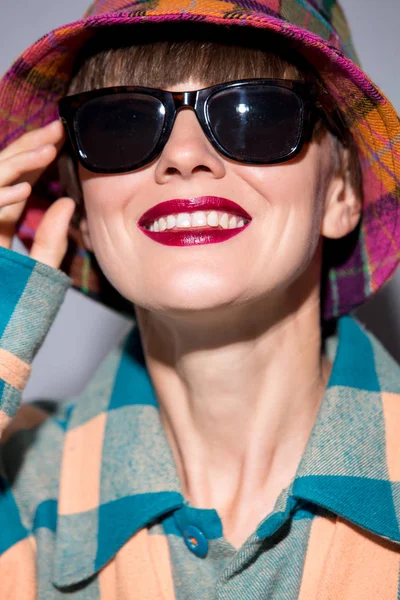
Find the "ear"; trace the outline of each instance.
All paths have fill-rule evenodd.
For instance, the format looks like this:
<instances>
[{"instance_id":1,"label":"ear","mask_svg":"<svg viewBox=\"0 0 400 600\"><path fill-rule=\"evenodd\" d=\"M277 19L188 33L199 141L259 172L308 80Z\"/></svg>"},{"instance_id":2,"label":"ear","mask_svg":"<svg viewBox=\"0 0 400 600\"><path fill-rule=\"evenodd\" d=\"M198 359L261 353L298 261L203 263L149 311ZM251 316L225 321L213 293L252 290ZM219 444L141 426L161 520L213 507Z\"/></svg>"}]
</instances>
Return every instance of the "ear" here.
<instances>
[{"instance_id":1,"label":"ear","mask_svg":"<svg viewBox=\"0 0 400 600\"><path fill-rule=\"evenodd\" d=\"M92 252L93 252L93 249L90 236L86 215L83 215L81 219L79 225L82 236L86 249Z\"/></svg>"},{"instance_id":2,"label":"ear","mask_svg":"<svg viewBox=\"0 0 400 600\"><path fill-rule=\"evenodd\" d=\"M352 184L350 170L350 149L340 149L340 167L336 173L332 175L330 182L327 189L324 217L322 221L321 234L326 237L332 239L338 239L345 236L355 229L361 216L362 210L362 203L358 193Z\"/></svg>"}]
</instances>

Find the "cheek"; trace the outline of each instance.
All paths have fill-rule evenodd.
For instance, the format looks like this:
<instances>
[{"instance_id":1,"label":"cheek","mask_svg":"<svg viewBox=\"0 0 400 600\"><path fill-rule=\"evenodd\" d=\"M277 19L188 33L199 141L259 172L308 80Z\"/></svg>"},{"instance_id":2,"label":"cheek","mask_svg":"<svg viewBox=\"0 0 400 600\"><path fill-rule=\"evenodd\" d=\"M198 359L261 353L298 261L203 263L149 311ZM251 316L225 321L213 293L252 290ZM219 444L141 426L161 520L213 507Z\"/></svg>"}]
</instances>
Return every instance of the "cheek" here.
<instances>
[{"instance_id":1,"label":"cheek","mask_svg":"<svg viewBox=\"0 0 400 600\"><path fill-rule=\"evenodd\" d=\"M114 244L124 236L123 224L128 221L129 213L135 204L134 193L134 188L129 180L129 176L112 175L88 176L82 183L82 187L84 198L85 208L91 240L96 254L100 258L107 244Z\"/></svg>"},{"instance_id":2,"label":"cheek","mask_svg":"<svg viewBox=\"0 0 400 600\"><path fill-rule=\"evenodd\" d=\"M236 257L226 245L219 248L205 247L197 253L178 254L174 249L151 244L136 227L137 220L150 205L159 201L158 186L148 174L146 178L140 173L117 176L90 176L82 181L90 235L96 257L105 275L121 294L140 305L149 299L159 299L160 289L167 302L183 298L198 304L200 291L206 303L218 297L221 301L231 301L231 297L259 296L288 286L306 270L312 259L319 241L326 175L322 171L317 148L311 148L305 158L283 165L260 167L236 165L227 172L224 182L218 182L218 191L243 205L254 216L246 242L238 242Z\"/></svg>"},{"instance_id":3,"label":"cheek","mask_svg":"<svg viewBox=\"0 0 400 600\"><path fill-rule=\"evenodd\" d=\"M127 194L126 186L123 179L113 176L100 175L91 177L82 182L82 188L84 197L86 212L88 216L96 214L110 216L114 213L116 214L120 211L124 204L124 200Z\"/></svg>"},{"instance_id":4,"label":"cheek","mask_svg":"<svg viewBox=\"0 0 400 600\"><path fill-rule=\"evenodd\" d=\"M283 165L253 168L243 172L242 177L257 193L261 199L260 212L260 227L262 227L262 243L255 259L255 273L261 264L274 263L278 269L287 269L287 272L303 270L310 261L315 251L320 235L322 212L324 201L324 188L321 184L320 167L317 157L314 153L308 159Z\"/></svg>"},{"instance_id":5,"label":"cheek","mask_svg":"<svg viewBox=\"0 0 400 600\"><path fill-rule=\"evenodd\" d=\"M127 173L114 175L100 174L95 174L88 171L79 164L79 175L83 192L86 211L88 215L98 214L111 219L122 215L128 205L137 204L138 197L143 196L141 190L146 189L146 175L142 172ZM96 219L92 219L94 223Z\"/></svg>"},{"instance_id":6,"label":"cheek","mask_svg":"<svg viewBox=\"0 0 400 600\"><path fill-rule=\"evenodd\" d=\"M149 185L139 173L108 176L89 174L81 182L83 193L90 240L94 253L101 269L112 285L128 298L131 294L131 276L127 277L127 273L134 274L133 281L139 281L146 278L146 272L149 267L149 260L143 259L142 236L136 225L139 218L148 207L149 199L148 193Z\"/></svg>"}]
</instances>

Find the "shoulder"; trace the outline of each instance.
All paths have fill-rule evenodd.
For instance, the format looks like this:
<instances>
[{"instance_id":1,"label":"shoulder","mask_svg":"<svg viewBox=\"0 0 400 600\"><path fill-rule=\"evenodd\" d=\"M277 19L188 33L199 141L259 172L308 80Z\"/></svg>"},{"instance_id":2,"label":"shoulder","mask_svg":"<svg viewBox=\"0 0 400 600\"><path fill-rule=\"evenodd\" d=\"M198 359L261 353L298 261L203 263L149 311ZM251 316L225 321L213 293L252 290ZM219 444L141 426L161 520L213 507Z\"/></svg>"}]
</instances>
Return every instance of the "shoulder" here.
<instances>
[{"instance_id":1,"label":"shoulder","mask_svg":"<svg viewBox=\"0 0 400 600\"><path fill-rule=\"evenodd\" d=\"M79 396L59 401L43 400L22 404L12 421L3 433L0 444L0 476L5 479L16 499L19 507L28 521L33 519L37 506L49 499L58 500L59 483L62 466L62 460L66 441L79 427L107 410L124 347L129 334L111 350L99 366Z\"/></svg>"},{"instance_id":2,"label":"shoulder","mask_svg":"<svg viewBox=\"0 0 400 600\"><path fill-rule=\"evenodd\" d=\"M24 526L29 530L33 523L37 509L44 502L57 499L59 479L63 445L69 414L73 406L69 401L61 402L35 402L31 404L22 404L15 417L3 434L0 448L1 474L3 481L3 486L13 498Z\"/></svg>"},{"instance_id":3,"label":"shoulder","mask_svg":"<svg viewBox=\"0 0 400 600\"><path fill-rule=\"evenodd\" d=\"M37 400L33 402L22 404L12 421L4 431L0 440L0 455L8 474L14 476L19 467L23 467L24 476L29 468L38 469L48 462L55 467L61 456L64 441L69 429L76 426L79 421L83 422L101 413L106 409L113 391L115 379L125 347L129 340L132 332L132 328L107 355L100 364L81 392L76 397L59 400ZM40 460L33 465L31 458L37 458L40 454Z\"/></svg>"},{"instance_id":4,"label":"shoulder","mask_svg":"<svg viewBox=\"0 0 400 600\"><path fill-rule=\"evenodd\" d=\"M34 402L22 404L12 421L5 430L1 439L1 447L6 449L11 440L24 432L28 434L47 424L52 423L54 418L56 423L59 422L62 428L63 420L59 421L60 417L65 417L69 411L69 402L65 406L65 402L49 401L36 401Z\"/></svg>"},{"instance_id":5,"label":"shoulder","mask_svg":"<svg viewBox=\"0 0 400 600\"><path fill-rule=\"evenodd\" d=\"M386 457L390 480L395 481L400 480L400 458L398 436L400 429L400 365L389 352L377 336L370 331L362 324L354 319L351 321L348 317L347 321L351 327L358 327L358 333L352 337L348 352L354 356L360 355L357 359L348 359L352 367L356 364L356 368L352 368L351 378L355 381L354 387L359 389L377 408L375 412L375 427L381 427L383 442L385 446Z\"/></svg>"},{"instance_id":6,"label":"shoulder","mask_svg":"<svg viewBox=\"0 0 400 600\"><path fill-rule=\"evenodd\" d=\"M55 532L57 516L57 503L63 443L70 406L69 402L37 402L30 404L23 404L12 421L3 434L0 446L0 556L9 556L8 550L22 555L32 547L30 538L42 527Z\"/></svg>"},{"instance_id":7,"label":"shoulder","mask_svg":"<svg viewBox=\"0 0 400 600\"><path fill-rule=\"evenodd\" d=\"M130 331L109 353L97 369L79 396L60 401L42 400L22 405L9 425L3 433L0 443L0 556L31 536L37 536L39 531L49 530L54 533L56 528L60 498L60 484L64 472L66 449L73 450L75 437L81 433L88 443L89 454L92 450L93 432L84 426L107 410L114 387L115 379ZM74 470L79 464L75 460Z\"/></svg>"}]
</instances>

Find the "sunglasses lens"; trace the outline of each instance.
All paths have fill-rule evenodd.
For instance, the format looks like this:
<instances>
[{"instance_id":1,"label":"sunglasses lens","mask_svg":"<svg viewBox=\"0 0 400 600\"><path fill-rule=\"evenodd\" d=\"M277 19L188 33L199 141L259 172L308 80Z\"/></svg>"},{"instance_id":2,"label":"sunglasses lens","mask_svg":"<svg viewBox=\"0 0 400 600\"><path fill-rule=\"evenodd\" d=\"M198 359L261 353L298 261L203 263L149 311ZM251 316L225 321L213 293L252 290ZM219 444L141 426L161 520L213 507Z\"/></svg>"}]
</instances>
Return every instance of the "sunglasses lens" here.
<instances>
[{"instance_id":1,"label":"sunglasses lens","mask_svg":"<svg viewBox=\"0 0 400 600\"><path fill-rule=\"evenodd\" d=\"M82 152L93 167L118 172L132 170L152 153L160 137L164 122L164 106L157 98L139 93L129 94L116 93L95 98L87 101L77 110L75 122L75 132Z\"/></svg>"},{"instance_id":2,"label":"sunglasses lens","mask_svg":"<svg viewBox=\"0 0 400 600\"><path fill-rule=\"evenodd\" d=\"M284 87L272 86L264 86L256 85L238 86L217 92L208 101L207 110L210 126L215 137L223 148L237 160L258 163L279 162L291 155L298 146L302 137L303 125L303 104L301 98L293 91Z\"/></svg>"}]
</instances>

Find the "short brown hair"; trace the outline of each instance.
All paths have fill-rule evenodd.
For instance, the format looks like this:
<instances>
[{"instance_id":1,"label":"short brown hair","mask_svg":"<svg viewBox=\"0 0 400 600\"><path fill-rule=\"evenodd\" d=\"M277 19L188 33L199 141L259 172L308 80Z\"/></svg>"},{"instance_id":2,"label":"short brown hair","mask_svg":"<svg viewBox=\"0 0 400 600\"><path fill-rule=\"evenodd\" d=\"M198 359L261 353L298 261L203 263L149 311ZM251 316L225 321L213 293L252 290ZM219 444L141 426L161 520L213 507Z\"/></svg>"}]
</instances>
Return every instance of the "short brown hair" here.
<instances>
[{"instance_id":1,"label":"short brown hair","mask_svg":"<svg viewBox=\"0 0 400 600\"><path fill-rule=\"evenodd\" d=\"M270 78L287 78L303 80L314 71L299 53L294 50L286 40L274 33L241 26L220 27L209 23L182 23L142 24L134 28L127 26L111 26L98 31L81 49L74 63L71 80L66 95L70 95L104 87L120 85L139 85L150 87L169 88L187 79L200 80L206 86L237 79L261 77ZM76 168L76 160L71 158L71 153L67 151L60 155L58 161L63 195L71 196L76 200L78 208L74 217L75 225L79 222L83 205L82 194ZM351 147L352 161L351 172L355 189L361 193L361 178L356 149ZM326 131L324 122L319 118L314 129L314 137L323 135ZM340 143L335 144L338 163Z\"/></svg>"}]
</instances>

